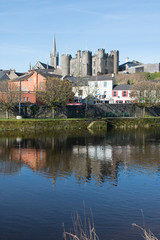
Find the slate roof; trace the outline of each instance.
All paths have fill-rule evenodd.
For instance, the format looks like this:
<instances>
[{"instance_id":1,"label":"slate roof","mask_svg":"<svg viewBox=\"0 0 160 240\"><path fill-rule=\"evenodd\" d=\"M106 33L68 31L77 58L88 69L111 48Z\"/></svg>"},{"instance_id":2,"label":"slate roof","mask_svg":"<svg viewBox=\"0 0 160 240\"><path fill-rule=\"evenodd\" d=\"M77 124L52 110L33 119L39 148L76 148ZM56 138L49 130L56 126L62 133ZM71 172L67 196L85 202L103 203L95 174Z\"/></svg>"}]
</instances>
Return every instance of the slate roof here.
<instances>
[{"instance_id":1,"label":"slate roof","mask_svg":"<svg viewBox=\"0 0 160 240\"><path fill-rule=\"evenodd\" d=\"M37 63L33 68L33 70L37 70L35 69L34 69L39 62L45 69L56 69L54 67L48 64L43 63L39 61Z\"/></svg>"},{"instance_id":2,"label":"slate roof","mask_svg":"<svg viewBox=\"0 0 160 240\"><path fill-rule=\"evenodd\" d=\"M97 76L91 76L90 80L88 81L102 81L109 80L113 80L116 78L111 75L99 75Z\"/></svg>"},{"instance_id":3,"label":"slate roof","mask_svg":"<svg viewBox=\"0 0 160 240\"><path fill-rule=\"evenodd\" d=\"M63 76L54 74L46 73L42 72L44 71L42 71L36 70L32 71L26 74L19 77L15 78L9 81L14 81L12 82L17 81L24 81L28 79L31 75L33 75L34 72L36 72L43 76L43 77L48 78L48 77L53 78L55 77L60 78Z\"/></svg>"},{"instance_id":4,"label":"slate roof","mask_svg":"<svg viewBox=\"0 0 160 240\"><path fill-rule=\"evenodd\" d=\"M13 79L9 81L14 81L12 82L17 81L24 81L28 79L33 73L33 72L29 73L28 73L21 76Z\"/></svg>"},{"instance_id":5,"label":"slate roof","mask_svg":"<svg viewBox=\"0 0 160 240\"><path fill-rule=\"evenodd\" d=\"M117 85L112 89L115 90L130 90L131 89L131 85Z\"/></svg>"},{"instance_id":6,"label":"slate roof","mask_svg":"<svg viewBox=\"0 0 160 240\"><path fill-rule=\"evenodd\" d=\"M88 83L89 77L74 77L70 76L65 78L72 82L72 85L75 86L88 86Z\"/></svg>"},{"instance_id":7,"label":"slate roof","mask_svg":"<svg viewBox=\"0 0 160 240\"><path fill-rule=\"evenodd\" d=\"M5 71L0 71L0 81L9 80L9 78L6 73Z\"/></svg>"},{"instance_id":8,"label":"slate roof","mask_svg":"<svg viewBox=\"0 0 160 240\"><path fill-rule=\"evenodd\" d=\"M35 71L40 74L46 78L50 77L54 78L53 77L61 78L62 76L63 75L53 74L55 73L50 73L44 70L38 70L40 69L36 70L38 69L34 70Z\"/></svg>"}]
</instances>

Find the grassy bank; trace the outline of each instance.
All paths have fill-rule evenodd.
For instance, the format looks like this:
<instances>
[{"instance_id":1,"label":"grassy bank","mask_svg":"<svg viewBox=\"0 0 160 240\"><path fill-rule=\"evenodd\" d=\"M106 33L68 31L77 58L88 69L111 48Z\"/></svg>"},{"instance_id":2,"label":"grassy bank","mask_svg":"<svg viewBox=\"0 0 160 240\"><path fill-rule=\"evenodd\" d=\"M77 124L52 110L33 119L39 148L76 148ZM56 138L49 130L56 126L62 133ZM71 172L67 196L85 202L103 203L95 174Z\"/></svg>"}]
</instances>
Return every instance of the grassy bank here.
<instances>
[{"instance_id":1,"label":"grassy bank","mask_svg":"<svg viewBox=\"0 0 160 240\"><path fill-rule=\"evenodd\" d=\"M95 119L23 119L19 120L13 119L0 119L0 133L7 132L12 133L10 132L23 133L34 133L58 131L86 131L87 129L94 130L105 130L108 128L141 128L160 127L160 118L158 117L156 118L108 118L93 120Z\"/></svg>"},{"instance_id":2,"label":"grassy bank","mask_svg":"<svg viewBox=\"0 0 160 240\"><path fill-rule=\"evenodd\" d=\"M160 117L150 117L146 118L109 118L104 120L107 122L107 127L122 128L147 128L156 127L160 127Z\"/></svg>"}]
</instances>

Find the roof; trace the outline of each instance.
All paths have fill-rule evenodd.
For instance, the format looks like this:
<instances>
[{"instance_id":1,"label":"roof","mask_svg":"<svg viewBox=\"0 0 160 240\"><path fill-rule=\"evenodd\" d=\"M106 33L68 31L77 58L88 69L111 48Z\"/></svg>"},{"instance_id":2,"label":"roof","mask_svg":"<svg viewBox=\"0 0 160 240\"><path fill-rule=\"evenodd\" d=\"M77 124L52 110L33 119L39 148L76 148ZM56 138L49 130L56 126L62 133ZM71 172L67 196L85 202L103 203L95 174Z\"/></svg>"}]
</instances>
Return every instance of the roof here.
<instances>
[{"instance_id":1,"label":"roof","mask_svg":"<svg viewBox=\"0 0 160 240\"><path fill-rule=\"evenodd\" d=\"M51 77L49 78L60 78L63 76L59 75L53 74L42 72L44 71L34 70L32 71L31 71L28 73L17 78L15 78L9 81L14 81L12 82L17 81L25 81L31 76L35 73L33 72L36 72L43 76L43 77L47 78Z\"/></svg>"},{"instance_id":2,"label":"roof","mask_svg":"<svg viewBox=\"0 0 160 240\"><path fill-rule=\"evenodd\" d=\"M24 81L28 79L33 73L34 72L30 72L30 73L25 74L19 77L15 78L9 81L14 81L12 82L17 81Z\"/></svg>"},{"instance_id":3,"label":"roof","mask_svg":"<svg viewBox=\"0 0 160 240\"><path fill-rule=\"evenodd\" d=\"M71 81L73 86L88 86L88 83L89 77L76 77L68 76L70 77L65 77L65 79L69 79L67 80Z\"/></svg>"},{"instance_id":4,"label":"roof","mask_svg":"<svg viewBox=\"0 0 160 240\"><path fill-rule=\"evenodd\" d=\"M5 73L4 75L0 77L0 81L10 80L10 79Z\"/></svg>"},{"instance_id":5,"label":"roof","mask_svg":"<svg viewBox=\"0 0 160 240\"><path fill-rule=\"evenodd\" d=\"M112 89L115 90L130 90L131 89L131 85L127 84L129 85L117 85Z\"/></svg>"},{"instance_id":6,"label":"roof","mask_svg":"<svg viewBox=\"0 0 160 240\"><path fill-rule=\"evenodd\" d=\"M0 71L0 81L9 80L9 78L7 74L6 75L6 71Z\"/></svg>"},{"instance_id":7,"label":"roof","mask_svg":"<svg viewBox=\"0 0 160 240\"><path fill-rule=\"evenodd\" d=\"M50 73L44 70L38 70L40 69L36 70L38 69L34 70L35 71L46 78L50 77L54 78L53 77L61 78L62 76L63 75L55 74L53 73L55 72L51 73Z\"/></svg>"},{"instance_id":8,"label":"roof","mask_svg":"<svg viewBox=\"0 0 160 240\"><path fill-rule=\"evenodd\" d=\"M44 69L56 69L54 67L48 64L43 63L39 61L38 61L34 67L33 68L34 71L35 69L36 68L38 63L40 63ZM42 68L37 68L40 69Z\"/></svg>"},{"instance_id":9,"label":"roof","mask_svg":"<svg viewBox=\"0 0 160 240\"><path fill-rule=\"evenodd\" d=\"M115 80L115 77L111 75L99 75L97 76L93 76L88 80L91 81L100 81L111 80Z\"/></svg>"},{"instance_id":10,"label":"roof","mask_svg":"<svg viewBox=\"0 0 160 240\"><path fill-rule=\"evenodd\" d=\"M135 66L143 64L137 61L129 61L124 63L118 66L121 67L122 67L126 65L134 65Z\"/></svg>"},{"instance_id":11,"label":"roof","mask_svg":"<svg viewBox=\"0 0 160 240\"><path fill-rule=\"evenodd\" d=\"M0 69L0 72L9 73L11 71L9 70L4 70Z\"/></svg>"}]
</instances>

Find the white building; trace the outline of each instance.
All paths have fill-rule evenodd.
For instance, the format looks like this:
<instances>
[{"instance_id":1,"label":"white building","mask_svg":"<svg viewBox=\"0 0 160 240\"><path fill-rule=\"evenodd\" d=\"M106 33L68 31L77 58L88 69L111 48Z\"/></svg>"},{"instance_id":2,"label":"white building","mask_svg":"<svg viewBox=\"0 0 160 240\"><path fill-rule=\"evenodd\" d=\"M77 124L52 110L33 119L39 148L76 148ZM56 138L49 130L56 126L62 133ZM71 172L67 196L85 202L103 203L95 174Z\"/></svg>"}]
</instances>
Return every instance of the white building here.
<instances>
[{"instance_id":1,"label":"white building","mask_svg":"<svg viewBox=\"0 0 160 240\"><path fill-rule=\"evenodd\" d=\"M115 79L113 75L109 76L110 75L98 75L100 76L95 76L90 78L88 82L89 90L90 94L91 94L99 101L97 102L104 103L112 103L112 91L115 81Z\"/></svg>"},{"instance_id":2,"label":"white building","mask_svg":"<svg viewBox=\"0 0 160 240\"><path fill-rule=\"evenodd\" d=\"M101 76L85 77L67 77L68 80L72 82L73 87L72 89L75 95L75 99L76 101L85 103L86 102L86 98L89 97L90 101L90 102L95 103L95 102L106 103L111 103L112 101L112 91L115 80L114 76L104 75L99 75Z\"/></svg>"}]
</instances>

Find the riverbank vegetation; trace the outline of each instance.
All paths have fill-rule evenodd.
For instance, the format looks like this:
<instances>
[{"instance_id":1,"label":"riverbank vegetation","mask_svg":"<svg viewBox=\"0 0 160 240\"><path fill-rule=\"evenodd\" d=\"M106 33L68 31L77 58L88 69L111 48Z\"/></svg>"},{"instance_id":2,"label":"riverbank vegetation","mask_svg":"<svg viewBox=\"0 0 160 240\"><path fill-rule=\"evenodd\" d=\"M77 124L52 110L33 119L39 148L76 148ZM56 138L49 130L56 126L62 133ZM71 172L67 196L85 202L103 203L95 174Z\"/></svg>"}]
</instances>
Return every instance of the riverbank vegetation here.
<instances>
[{"instance_id":1,"label":"riverbank vegetation","mask_svg":"<svg viewBox=\"0 0 160 240\"><path fill-rule=\"evenodd\" d=\"M84 208L84 217L83 221L82 219L78 212L75 213L72 219L72 221L73 225L71 230L69 232L64 229L64 239L67 240L99 240L99 238L97 234L96 233L94 221L92 211L91 212L91 217L87 219L86 217L85 210Z\"/></svg>"}]
</instances>

